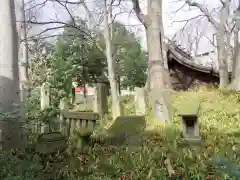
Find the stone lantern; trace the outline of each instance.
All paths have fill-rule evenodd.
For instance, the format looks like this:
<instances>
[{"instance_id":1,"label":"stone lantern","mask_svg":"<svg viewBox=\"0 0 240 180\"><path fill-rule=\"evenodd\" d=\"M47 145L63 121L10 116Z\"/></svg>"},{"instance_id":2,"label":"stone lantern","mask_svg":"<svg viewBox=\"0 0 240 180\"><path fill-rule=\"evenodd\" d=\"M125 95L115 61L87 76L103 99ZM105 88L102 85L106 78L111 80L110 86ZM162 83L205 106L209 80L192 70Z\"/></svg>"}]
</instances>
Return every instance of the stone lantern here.
<instances>
[{"instance_id":1,"label":"stone lantern","mask_svg":"<svg viewBox=\"0 0 240 180\"><path fill-rule=\"evenodd\" d=\"M181 103L181 107L179 111L179 115L181 118L182 129L183 137L188 141L200 141L201 139L199 129L198 118L198 114L200 106L200 103L196 101L193 101L189 100Z\"/></svg>"}]
</instances>

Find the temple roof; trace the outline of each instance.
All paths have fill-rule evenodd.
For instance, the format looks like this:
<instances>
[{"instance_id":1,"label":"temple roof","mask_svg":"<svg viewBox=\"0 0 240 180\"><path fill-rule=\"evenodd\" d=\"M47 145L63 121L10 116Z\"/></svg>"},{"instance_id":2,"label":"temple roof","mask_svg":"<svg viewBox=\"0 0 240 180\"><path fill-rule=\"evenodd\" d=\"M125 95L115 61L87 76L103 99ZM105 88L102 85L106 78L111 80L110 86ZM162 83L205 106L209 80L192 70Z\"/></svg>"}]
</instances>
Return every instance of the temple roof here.
<instances>
[{"instance_id":1,"label":"temple roof","mask_svg":"<svg viewBox=\"0 0 240 180\"><path fill-rule=\"evenodd\" d=\"M182 48L173 41L168 40L167 44L166 42L168 48L168 52L169 56L179 63L189 68L206 73L210 73L216 76L218 76L218 68L217 53L214 51L209 52L193 57ZM231 72L231 68L229 66L229 72Z\"/></svg>"}]
</instances>

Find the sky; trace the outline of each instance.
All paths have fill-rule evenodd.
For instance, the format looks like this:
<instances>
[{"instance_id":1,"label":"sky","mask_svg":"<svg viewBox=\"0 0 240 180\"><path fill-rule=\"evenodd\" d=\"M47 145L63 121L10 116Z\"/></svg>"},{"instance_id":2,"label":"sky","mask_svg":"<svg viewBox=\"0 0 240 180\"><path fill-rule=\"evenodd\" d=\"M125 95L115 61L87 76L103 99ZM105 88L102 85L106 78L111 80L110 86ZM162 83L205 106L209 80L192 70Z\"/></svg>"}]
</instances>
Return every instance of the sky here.
<instances>
[{"instance_id":1,"label":"sky","mask_svg":"<svg viewBox=\"0 0 240 180\"><path fill-rule=\"evenodd\" d=\"M170 39L176 32L178 35L176 38L178 44L182 44L183 47L188 48L188 38L197 36L192 32L196 32L196 28L203 34L209 38L202 38L200 42L198 53L202 53L214 50L214 48L208 39L212 39L215 31L211 24L210 24L204 19L200 21L192 21L192 26L189 25L188 29L189 33L178 33L186 22L186 21L180 23L174 21L179 21L186 20L201 14L199 10L193 9L192 8L190 12L188 6L185 6L175 14L176 10L183 6L184 2L183 0L163 0L163 12L164 10L163 19L165 35ZM122 5L121 10L125 12L117 15L116 20L121 22L125 24L130 29L135 32L135 33L141 40L142 47L146 50L146 39L144 29L133 12L129 13L132 9L131 2L127 2ZM51 21L55 19L66 22L70 18L66 10L55 3L47 2L38 15L39 21ZM203 4L211 11L215 14L220 6L220 0L195 0ZM86 14L83 8L80 6L77 7L69 6L69 9L73 14L82 18L87 18ZM95 0L86 0L88 1L87 5L95 17L100 17L96 13L99 7L101 7L101 3L97 6L92 3ZM142 9L145 14L146 12L146 0L140 0ZM40 26L34 27L34 32L38 31L42 31L46 27ZM121 12L119 8L115 8L113 14ZM45 0L35 0L38 4ZM56 32L50 31L46 34L52 33L56 34ZM70 0L73 1L79 1L77 0ZM97 1L101 2L100 0Z\"/></svg>"}]
</instances>

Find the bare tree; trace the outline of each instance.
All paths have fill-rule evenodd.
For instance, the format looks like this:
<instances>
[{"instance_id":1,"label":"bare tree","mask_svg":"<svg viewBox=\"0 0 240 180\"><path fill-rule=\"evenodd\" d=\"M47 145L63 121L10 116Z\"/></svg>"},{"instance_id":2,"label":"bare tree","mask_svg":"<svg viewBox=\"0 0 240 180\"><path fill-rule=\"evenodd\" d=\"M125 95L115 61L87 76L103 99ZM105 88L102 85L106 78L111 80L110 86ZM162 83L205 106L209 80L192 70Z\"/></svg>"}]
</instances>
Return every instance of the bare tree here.
<instances>
[{"instance_id":1,"label":"bare tree","mask_svg":"<svg viewBox=\"0 0 240 180\"><path fill-rule=\"evenodd\" d=\"M106 0L104 0L104 36L106 47L106 49L105 53L107 58L108 69L108 73L111 90L112 100L112 113L113 119L116 119L119 115L120 117L120 102L117 88L116 73L115 63L116 63L113 58L111 38L109 27L108 18L108 9Z\"/></svg>"},{"instance_id":2,"label":"bare tree","mask_svg":"<svg viewBox=\"0 0 240 180\"><path fill-rule=\"evenodd\" d=\"M178 31L175 34L172 38L172 40L176 41L176 43L182 45L184 49L185 48L186 48L186 52L193 56L195 56L198 54L199 46L200 41L206 36L204 29L201 29L205 22L201 21L204 19L192 19L190 24L188 21L189 20L184 20L178 21L174 20L172 23L172 24L177 22L181 23L185 22L186 24ZM206 26L205 24L204 28Z\"/></svg>"},{"instance_id":3,"label":"bare tree","mask_svg":"<svg viewBox=\"0 0 240 180\"><path fill-rule=\"evenodd\" d=\"M201 4L194 1L186 0L185 1L189 6L193 6L198 8L215 28L217 32L216 38L217 42L218 58L219 71L220 83L220 88L222 88L227 87L227 86L229 82L228 63L227 61L228 57L228 53L227 53L230 47L229 46L228 40L230 35L227 28L227 22L230 15L230 0L226 0L225 2L221 1L222 5L222 7L220 11L220 22L218 22L205 6Z\"/></svg>"},{"instance_id":4,"label":"bare tree","mask_svg":"<svg viewBox=\"0 0 240 180\"><path fill-rule=\"evenodd\" d=\"M163 89L169 87L170 82L169 73L167 65L166 49L164 46L164 37L162 17L162 0L154 0L148 1L148 11L147 15L143 14L143 13L140 7L139 0L132 0L134 10L137 16L140 21L144 26L146 31L148 50L148 54L149 58L148 60L149 78L150 91L152 92L151 98L153 107L158 117L155 118L167 121L171 119L170 115L169 110L166 106L162 93ZM157 95L161 97L161 102L156 101L156 97L154 92L158 92ZM157 109L159 102L163 108Z\"/></svg>"},{"instance_id":5,"label":"bare tree","mask_svg":"<svg viewBox=\"0 0 240 180\"><path fill-rule=\"evenodd\" d=\"M232 70L232 74L230 88L237 91L240 91L240 51L239 34L239 27L235 27L233 30L234 38L235 39L234 44L233 57ZM239 2L237 10L236 8L236 13L235 20L237 21L239 17L237 17L239 12L240 12L240 0Z\"/></svg>"},{"instance_id":6,"label":"bare tree","mask_svg":"<svg viewBox=\"0 0 240 180\"><path fill-rule=\"evenodd\" d=\"M90 23L91 29L95 30L103 35L105 41L106 49L103 49L98 42L99 41L94 41L94 42L99 49L100 51L104 52L105 55L107 60L108 66L108 73L111 90L112 100L112 109L113 119L120 115L120 105L118 92L118 88L116 79L116 75L115 62L114 62L112 46L111 39L111 33L109 27L109 17L108 6L111 7L115 1L113 0L108 5L106 0L104 1L103 6L103 32L98 23L93 16L92 12L89 9L85 1L81 0L77 3L82 6L87 14ZM55 20L47 22L31 21L29 22L31 23L40 25L55 24L59 24L60 26L45 29L45 32L50 30L53 30L66 27L70 27L78 29L78 30L83 32L91 37L91 33L85 31L75 23L75 20L72 14L67 5L72 3L73 2L65 1L59 1L59 0L55 2L61 5L67 12L73 23L71 24L66 23L59 20Z\"/></svg>"},{"instance_id":7,"label":"bare tree","mask_svg":"<svg viewBox=\"0 0 240 180\"><path fill-rule=\"evenodd\" d=\"M14 0L6 0L2 2L0 8L0 20L2 24L0 31L0 79L0 91L1 89L0 98L0 107L2 111L8 114L14 115L18 123L20 113L18 108L15 106L20 104L19 87L19 75L18 52L18 42L16 24L15 9ZM15 142L9 146L12 148L18 148L24 144L20 141L21 137L18 137L20 130L19 128L17 131L11 130L11 128L15 129L14 127L10 127L10 129L4 128L4 121L1 121L1 128L4 132L3 134L7 133L11 133L12 137L15 136L15 141L12 139Z\"/></svg>"}]
</instances>

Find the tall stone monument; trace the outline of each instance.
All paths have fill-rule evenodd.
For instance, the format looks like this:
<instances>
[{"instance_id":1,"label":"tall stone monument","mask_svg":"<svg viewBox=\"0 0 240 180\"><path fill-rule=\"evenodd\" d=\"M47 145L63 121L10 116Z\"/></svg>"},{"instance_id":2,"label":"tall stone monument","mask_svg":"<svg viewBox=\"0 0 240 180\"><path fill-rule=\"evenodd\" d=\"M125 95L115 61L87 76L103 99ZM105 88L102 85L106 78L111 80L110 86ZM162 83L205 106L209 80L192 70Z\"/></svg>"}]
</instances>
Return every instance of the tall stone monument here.
<instances>
[{"instance_id":1,"label":"tall stone monument","mask_svg":"<svg viewBox=\"0 0 240 180\"><path fill-rule=\"evenodd\" d=\"M95 89L93 101L93 106L94 112L99 113L101 120L108 112L108 103L107 96L108 98L107 93L107 86L103 83L97 83Z\"/></svg>"},{"instance_id":2,"label":"tall stone monument","mask_svg":"<svg viewBox=\"0 0 240 180\"><path fill-rule=\"evenodd\" d=\"M143 88L135 87L135 103L134 101L135 107L136 115L146 115L146 98L145 89Z\"/></svg>"},{"instance_id":3,"label":"tall stone monument","mask_svg":"<svg viewBox=\"0 0 240 180\"><path fill-rule=\"evenodd\" d=\"M41 110L43 110L49 108L50 104L50 87L48 83L43 83L41 87ZM48 131L49 125L48 125L44 123L42 123L40 127L41 127L41 133L44 133Z\"/></svg>"}]
</instances>

